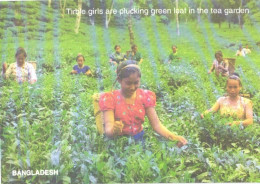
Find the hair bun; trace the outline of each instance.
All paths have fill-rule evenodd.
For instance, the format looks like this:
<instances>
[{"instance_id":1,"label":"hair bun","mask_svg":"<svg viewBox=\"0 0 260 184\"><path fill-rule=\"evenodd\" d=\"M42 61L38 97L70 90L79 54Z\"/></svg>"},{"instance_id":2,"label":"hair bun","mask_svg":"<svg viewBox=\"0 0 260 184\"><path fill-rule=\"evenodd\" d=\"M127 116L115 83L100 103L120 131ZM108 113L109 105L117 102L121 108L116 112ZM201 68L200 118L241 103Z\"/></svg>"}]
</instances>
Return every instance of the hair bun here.
<instances>
[{"instance_id":1,"label":"hair bun","mask_svg":"<svg viewBox=\"0 0 260 184\"><path fill-rule=\"evenodd\" d=\"M128 60L124 61L118 65L117 70L117 76L120 72L120 71L128 65L133 64L137 65L137 62L134 60Z\"/></svg>"},{"instance_id":2,"label":"hair bun","mask_svg":"<svg viewBox=\"0 0 260 184\"><path fill-rule=\"evenodd\" d=\"M232 73L231 76L236 76L240 78L239 74L237 73Z\"/></svg>"}]
</instances>

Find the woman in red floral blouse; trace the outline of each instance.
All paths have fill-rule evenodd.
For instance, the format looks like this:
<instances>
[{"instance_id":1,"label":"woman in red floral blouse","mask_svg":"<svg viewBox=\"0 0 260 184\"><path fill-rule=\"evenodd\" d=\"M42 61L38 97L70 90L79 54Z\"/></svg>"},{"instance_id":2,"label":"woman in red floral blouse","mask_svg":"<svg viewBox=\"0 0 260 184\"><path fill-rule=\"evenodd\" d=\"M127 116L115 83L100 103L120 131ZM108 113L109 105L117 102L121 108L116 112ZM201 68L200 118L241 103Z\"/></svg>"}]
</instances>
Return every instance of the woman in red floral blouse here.
<instances>
[{"instance_id":1,"label":"woman in red floral blouse","mask_svg":"<svg viewBox=\"0 0 260 184\"><path fill-rule=\"evenodd\" d=\"M112 137L118 135L129 135L134 136L135 140L139 140L143 138L144 131L142 125L144 121L145 115L147 115L151 125L156 132L161 135L168 139L173 140L179 141L179 145L187 144L187 141L184 137L176 135L163 126L160 121L155 110L156 100L155 94L151 91L147 90L139 89L140 83L141 73L138 65L137 65L132 61L125 61L118 66L117 73L117 79L121 86L121 89L117 90L111 92L103 93L100 98L99 103L100 108L104 115L105 133L107 136Z\"/></svg>"}]
</instances>

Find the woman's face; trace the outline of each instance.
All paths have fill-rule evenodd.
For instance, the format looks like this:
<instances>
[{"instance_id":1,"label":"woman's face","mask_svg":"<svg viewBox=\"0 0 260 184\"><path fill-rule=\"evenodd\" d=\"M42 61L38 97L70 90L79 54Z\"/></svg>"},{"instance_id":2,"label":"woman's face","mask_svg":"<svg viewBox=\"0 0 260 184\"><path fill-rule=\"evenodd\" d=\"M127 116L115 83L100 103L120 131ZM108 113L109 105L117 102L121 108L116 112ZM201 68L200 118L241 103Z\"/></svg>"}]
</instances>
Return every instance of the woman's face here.
<instances>
[{"instance_id":1,"label":"woman's face","mask_svg":"<svg viewBox=\"0 0 260 184\"><path fill-rule=\"evenodd\" d=\"M172 47L173 54L174 53L176 53L177 49L176 47Z\"/></svg>"},{"instance_id":2,"label":"woman's face","mask_svg":"<svg viewBox=\"0 0 260 184\"><path fill-rule=\"evenodd\" d=\"M120 81L119 79L119 83L121 84L121 89L123 96L128 98L131 97L138 88L140 85L140 78L137 72L133 73L129 76L129 77L121 79Z\"/></svg>"},{"instance_id":3,"label":"woman's face","mask_svg":"<svg viewBox=\"0 0 260 184\"><path fill-rule=\"evenodd\" d=\"M119 47L120 46L116 47L116 52L119 53L121 52L121 48Z\"/></svg>"},{"instance_id":4,"label":"woman's face","mask_svg":"<svg viewBox=\"0 0 260 184\"><path fill-rule=\"evenodd\" d=\"M25 58L26 58L22 52L20 55L19 53L16 57L16 60L18 64L19 65L23 65L25 62Z\"/></svg>"},{"instance_id":5,"label":"woman's face","mask_svg":"<svg viewBox=\"0 0 260 184\"><path fill-rule=\"evenodd\" d=\"M221 55L217 54L216 56L216 60L219 62L220 62L224 59L223 58Z\"/></svg>"},{"instance_id":6,"label":"woman's face","mask_svg":"<svg viewBox=\"0 0 260 184\"><path fill-rule=\"evenodd\" d=\"M77 60L78 65L81 67L83 66L84 61L83 57L79 57Z\"/></svg>"},{"instance_id":7,"label":"woman's face","mask_svg":"<svg viewBox=\"0 0 260 184\"><path fill-rule=\"evenodd\" d=\"M228 79L227 86L226 90L227 90L228 95L231 97L235 97L239 95L240 89L241 87L238 80L232 79Z\"/></svg>"},{"instance_id":8,"label":"woman's face","mask_svg":"<svg viewBox=\"0 0 260 184\"><path fill-rule=\"evenodd\" d=\"M137 52L138 50L138 48L137 47L133 47L132 50L133 52Z\"/></svg>"}]
</instances>

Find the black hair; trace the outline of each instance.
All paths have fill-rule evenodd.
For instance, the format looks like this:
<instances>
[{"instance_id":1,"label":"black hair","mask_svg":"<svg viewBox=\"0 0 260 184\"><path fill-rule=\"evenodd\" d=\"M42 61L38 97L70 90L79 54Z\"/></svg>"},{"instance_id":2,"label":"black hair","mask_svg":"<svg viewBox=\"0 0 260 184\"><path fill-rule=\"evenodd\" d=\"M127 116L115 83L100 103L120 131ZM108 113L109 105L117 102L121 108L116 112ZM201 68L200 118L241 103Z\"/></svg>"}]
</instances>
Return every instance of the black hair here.
<instances>
[{"instance_id":1,"label":"black hair","mask_svg":"<svg viewBox=\"0 0 260 184\"><path fill-rule=\"evenodd\" d=\"M77 62L78 58L82 57L84 62L85 60L85 59L83 55L79 54L78 56L77 54L76 60Z\"/></svg>"},{"instance_id":2,"label":"black hair","mask_svg":"<svg viewBox=\"0 0 260 184\"><path fill-rule=\"evenodd\" d=\"M229 79L231 79L239 81L239 84L242 88L242 82L241 82L239 74L234 72L233 74L232 72L231 76L230 74L227 80L226 85L227 85Z\"/></svg>"},{"instance_id":3,"label":"black hair","mask_svg":"<svg viewBox=\"0 0 260 184\"><path fill-rule=\"evenodd\" d=\"M27 56L25 49L21 47L20 47L18 48L17 48L15 56L16 57L21 54L23 54L26 58Z\"/></svg>"},{"instance_id":4,"label":"black hair","mask_svg":"<svg viewBox=\"0 0 260 184\"><path fill-rule=\"evenodd\" d=\"M114 48L115 51L117 47L120 47L121 49L120 45L115 45Z\"/></svg>"},{"instance_id":5,"label":"black hair","mask_svg":"<svg viewBox=\"0 0 260 184\"><path fill-rule=\"evenodd\" d=\"M175 47L177 50L177 46L176 45L172 45L171 49L172 48Z\"/></svg>"},{"instance_id":6,"label":"black hair","mask_svg":"<svg viewBox=\"0 0 260 184\"><path fill-rule=\"evenodd\" d=\"M139 68L135 67L126 67L127 65L134 64L135 64L136 66L137 62L133 60L126 60L128 61L124 61L118 65L117 70L117 79L119 80L123 80L121 79L126 78L130 76L131 74L136 73L137 73L140 78L141 78L141 73Z\"/></svg>"},{"instance_id":7,"label":"black hair","mask_svg":"<svg viewBox=\"0 0 260 184\"><path fill-rule=\"evenodd\" d=\"M221 55L219 56L223 57L222 51L220 50L218 51L215 52L215 57L216 59L217 55Z\"/></svg>"},{"instance_id":8,"label":"black hair","mask_svg":"<svg viewBox=\"0 0 260 184\"><path fill-rule=\"evenodd\" d=\"M138 46L134 44L131 46L131 49L133 49Z\"/></svg>"}]
</instances>

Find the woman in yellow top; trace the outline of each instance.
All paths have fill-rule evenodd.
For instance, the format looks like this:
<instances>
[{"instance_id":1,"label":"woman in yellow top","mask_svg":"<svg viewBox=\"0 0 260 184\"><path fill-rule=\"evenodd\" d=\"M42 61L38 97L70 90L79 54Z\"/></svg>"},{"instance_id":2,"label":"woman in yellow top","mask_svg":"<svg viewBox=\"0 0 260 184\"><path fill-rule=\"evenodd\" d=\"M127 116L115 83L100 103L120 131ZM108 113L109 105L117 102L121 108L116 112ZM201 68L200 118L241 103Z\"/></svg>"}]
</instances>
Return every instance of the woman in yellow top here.
<instances>
[{"instance_id":1,"label":"woman in yellow top","mask_svg":"<svg viewBox=\"0 0 260 184\"><path fill-rule=\"evenodd\" d=\"M226 88L228 95L227 97L220 97L217 101L213 106L213 107L201 114L201 117L204 118L204 115L209 113L210 112L216 112L219 110L221 115L226 116L231 116L237 118L237 120L232 122L226 123L231 126L240 124L244 126L248 125L253 124L253 115L252 104L251 100L239 96L239 93L242 86L242 84L238 74L234 73L228 78L226 85Z\"/></svg>"}]
</instances>

